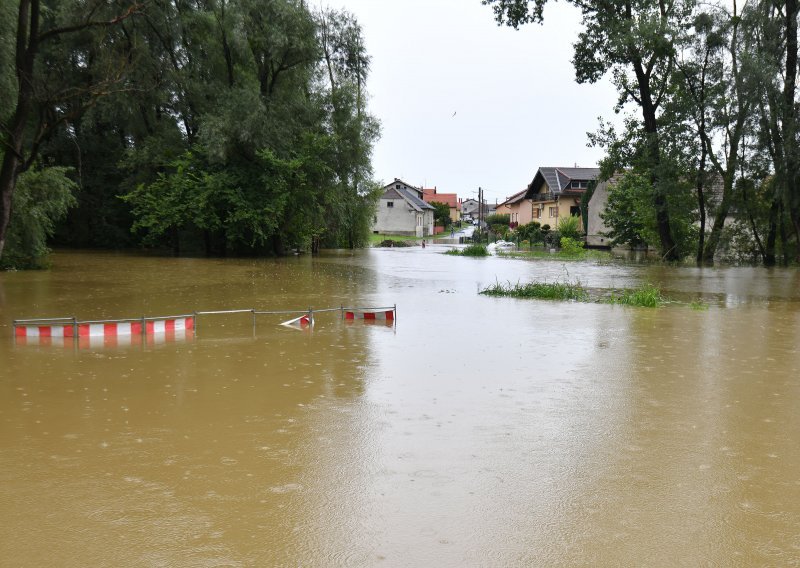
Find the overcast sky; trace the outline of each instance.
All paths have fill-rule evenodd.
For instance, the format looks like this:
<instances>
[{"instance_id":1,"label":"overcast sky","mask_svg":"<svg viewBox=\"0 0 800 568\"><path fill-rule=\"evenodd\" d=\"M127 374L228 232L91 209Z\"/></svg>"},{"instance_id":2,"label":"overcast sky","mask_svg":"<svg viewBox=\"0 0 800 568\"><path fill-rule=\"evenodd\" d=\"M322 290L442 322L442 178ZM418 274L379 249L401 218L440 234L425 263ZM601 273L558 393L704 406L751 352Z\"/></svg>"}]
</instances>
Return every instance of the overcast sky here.
<instances>
[{"instance_id":1,"label":"overcast sky","mask_svg":"<svg viewBox=\"0 0 800 568\"><path fill-rule=\"evenodd\" d=\"M596 130L599 118L619 120L612 111L617 98L610 84L577 85L572 64L573 44L581 28L579 11L563 2L547 4L544 25L527 25L518 31L495 24L491 7L482 6L479 0L329 0L325 5L353 13L362 26L368 52L373 59L368 83L370 111L382 122L382 136L374 148L373 162L376 178L388 183L397 177L413 185L436 186L441 193L456 193L462 198L476 197L478 186L483 188L489 201L501 200L527 186L539 166L595 166L602 155L601 149L587 147L587 132Z\"/></svg>"}]
</instances>

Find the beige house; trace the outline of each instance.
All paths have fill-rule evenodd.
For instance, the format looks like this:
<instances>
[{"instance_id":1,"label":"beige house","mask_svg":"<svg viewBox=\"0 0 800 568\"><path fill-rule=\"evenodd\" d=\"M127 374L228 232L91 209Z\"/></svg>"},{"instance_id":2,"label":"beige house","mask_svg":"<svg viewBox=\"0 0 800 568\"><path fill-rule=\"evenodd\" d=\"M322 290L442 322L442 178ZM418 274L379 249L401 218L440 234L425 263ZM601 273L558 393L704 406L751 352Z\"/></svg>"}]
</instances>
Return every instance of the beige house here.
<instances>
[{"instance_id":1,"label":"beige house","mask_svg":"<svg viewBox=\"0 0 800 568\"><path fill-rule=\"evenodd\" d=\"M580 216L580 202L590 182L596 179L601 172L598 168L558 167L540 167L522 197L517 199L516 203L518 219L520 225L533 221L537 221L542 225L548 224L551 228L556 229L560 218L572 216Z\"/></svg>"},{"instance_id":2,"label":"beige house","mask_svg":"<svg viewBox=\"0 0 800 568\"><path fill-rule=\"evenodd\" d=\"M503 202L496 206L496 214L508 214L510 220L509 224L511 228L530 222L530 207L522 206L527 188L509 197ZM528 220L520 220L521 212L523 218Z\"/></svg>"}]
</instances>

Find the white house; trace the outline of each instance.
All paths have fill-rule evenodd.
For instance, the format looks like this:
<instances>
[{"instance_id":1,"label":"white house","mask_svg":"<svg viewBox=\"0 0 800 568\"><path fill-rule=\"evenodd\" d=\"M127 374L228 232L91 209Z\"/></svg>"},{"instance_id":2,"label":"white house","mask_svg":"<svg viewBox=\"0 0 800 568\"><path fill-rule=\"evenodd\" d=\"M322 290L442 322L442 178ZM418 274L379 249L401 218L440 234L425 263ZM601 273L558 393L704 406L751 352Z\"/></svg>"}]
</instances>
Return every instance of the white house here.
<instances>
[{"instance_id":1,"label":"white house","mask_svg":"<svg viewBox=\"0 0 800 568\"><path fill-rule=\"evenodd\" d=\"M384 234L407 235L419 237L431 236L434 232L434 208L423 200L423 190L396 178L393 182L386 185L383 189L383 193L379 200L372 229L374 234Z\"/></svg>"}]
</instances>

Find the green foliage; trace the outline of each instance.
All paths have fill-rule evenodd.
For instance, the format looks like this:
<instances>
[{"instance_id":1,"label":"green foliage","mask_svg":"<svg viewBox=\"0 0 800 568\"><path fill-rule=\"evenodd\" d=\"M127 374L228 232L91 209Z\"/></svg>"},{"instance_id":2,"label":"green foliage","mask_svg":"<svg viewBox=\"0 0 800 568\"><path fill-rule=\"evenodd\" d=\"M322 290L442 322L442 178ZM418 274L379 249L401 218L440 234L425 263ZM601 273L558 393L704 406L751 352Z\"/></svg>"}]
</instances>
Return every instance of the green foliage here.
<instances>
[{"instance_id":1,"label":"green foliage","mask_svg":"<svg viewBox=\"0 0 800 568\"><path fill-rule=\"evenodd\" d=\"M654 211L650 200L649 180L644 174L635 172L627 172L613 185L609 187L608 196L605 212L600 215L606 225L610 230L604 235L611 239L613 246L626 245L635 248L656 244L656 239L654 221Z\"/></svg>"},{"instance_id":2,"label":"green foliage","mask_svg":"<svg viewBox=\"0 0 800 568\"><path fill-rule=\"evenodd\" d=\"M619 292L614 291L608 299L608 303L615 304L654 308L663 305L666 300L662 295L659 289L648 282L634 289L625 289Z\"/></svg>"},{"instance_id":3,"label":"green foliage","mask_svg":"<svg viewBox=\"0 0 800 568\"><path fill-rule=\"evenodd\" d=\"M489 255L489 253L486 245L477 243L474 243L462 249L450 249L444 253L446 254L456 256L484 257Z\"/></svg>"},{"instance_id":4,"label":"green foliage","mask_svg":"<svg viewBox=\"0 0 800 568\"><path fill-rule=\"evenodd\" d=\"M54 232L56 222L65 216L70 208L75 206L76 200L74 195L78 190L78 185L67 176L72 172L69 168L59 167L49 167L30 170L20 176L13 197L13 216L8 229L6 248L0 267L20 269L29 268L40 268L44 266L45 257L48 253L47 240Z\"/></svg>"},{"instance_id":5,"label":"green foliage","mask_svg":"<svg viewBox=\"0 0 800 568\"><path fill-rule=\"evenodd\" d=\"M3 0L0 4L0 93L4 93L0 100L0 123L5 124L12 109L17 93L17 88L14 70L14 61L15 47L14 43L16 22L16 3Z\"/></svg>"},{"instance_id":6,"label":"green foliage","mask_svg":"<svg viewBox=\"0 0 800 568\"><path fill-rule=\"evenodd\" d=\"M569 256L578 256L582 255L586 252L581 241L568 237L562 236L560 240L561 254Z\"/></svg>"},{"instance_id":7,"label":"green foliage","mask_svg":"<svg viewBox=\"0 0 800 568\"><path fill-rule=\"evenodd\" d=\"M512 285L511 283L503 284L497 283L480 291L480 294L497 297L503 296L526 299L531 298L541 299L587 301L589 297L588 293L579 282L574 283L564 282L549 283L545 282L532 282L525 284L517 283Z\"/></svg>"},{"instance_id":8,"label":"green foliage","mask_svg":"<svg viewBox=\"0 0 800 568\"><path fill-rule=\"evenodd\" d=\"M451 225L452 221L450 217L450 209L448 205L441 202L433 201L428 204L434 207L434 223L439 226L448 227Z\"/></svg>"},{"instance_id":9,"label":"green foliage","mask_svg":"<svg viewBox=\"0 0 800 568\"><path fill-rule=\"evenodd\" d=\"M580 217L577 216L559 217L557 228L562 238L566 237L572 239L577 239L580 235Z\"/></svg>"},{"instance_id":10,"label":"green foliage","mask_svg":"<svg viewBox=\"0 0 800 568\"><path fill-rule=\"evenodd\" d=\"M485 221L489 226L500 225L505 225L507 228L510 223L510 214L494 214L486 216Z\"/></svg>"},{"instance_id":11,"label":"green foliage","mask_svg":"<svg viewBox=\"0 0 800 568\"><path fill-rule=\"evenodd\" d=\"M539 243L543 241L543 235L542 228L539 222L534 221L517 227L514 231L516 236L520 239L529 241L530 244Z\"/></svg>"},{"instance_id":12,"label":"green foliage","mask_svg":"<svg viewBox=\"0 0 800 568\"><path fill-rule=\"evenodd\" d=\"M140 242L148 246L211 254L281 254L292 248L353 247L366 245L380 187L373 179L370 155L381 128L366 109L369 62L360 26L351 14L331 9L313 13L306 3L289 0L141 4L142 13L113 28L63 36L63 42L49 44L43 60L60 73L49 73L44 93L59 93L62 84L71 86L73 97L59 105L71 112L81 100L83 87L102 74L85 66L86 58L119 72L117 79L136 88L105 87L103 98L84 97L92 102L41 148L45 163L75 163L81 182L80 202L57 232L58 242L82 246L124 246ZM63 8L48 14L47 24L67 22L92 8L67 1ZM3 65L13 62L13 34L9 35L10 50L0 55L0 88L5 78ZM0 29L15 24L14 11L6 4L0 14ZM114 43L97 52L93 51L103 40ZM103 14L118 9L117 5L102 5Z\"/></svg>"}]
</instances>

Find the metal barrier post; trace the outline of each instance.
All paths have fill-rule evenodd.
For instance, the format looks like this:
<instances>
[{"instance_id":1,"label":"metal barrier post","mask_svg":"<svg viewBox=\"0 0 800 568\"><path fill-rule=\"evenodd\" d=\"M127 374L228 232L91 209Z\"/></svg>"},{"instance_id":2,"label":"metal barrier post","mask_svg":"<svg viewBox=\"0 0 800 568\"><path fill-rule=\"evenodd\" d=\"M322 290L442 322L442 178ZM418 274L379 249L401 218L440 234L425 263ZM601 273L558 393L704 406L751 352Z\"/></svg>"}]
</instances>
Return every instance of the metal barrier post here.
<instances>
[{"instance_id":1,"label":"metal barrier post","mask_svg":"<svg viewBox=\"0 0 800 568\"><path fill-rule=\"evenodd\" d=\"M197 312L193 310L192 314L193 318L193 328L195 336L199 335L198 334L198 321Z\"/></svg>"},{"instance_id":2,"label":"metal barrier post","mask_svg":"<svg viewBox=\"0 0 800 568\"><path fill-rule=\"evenodd\" d=\"M255 337L256 331L256 317L255 308L253 308L252 311L253 334Z\"/></svg>"}]
</instances>

